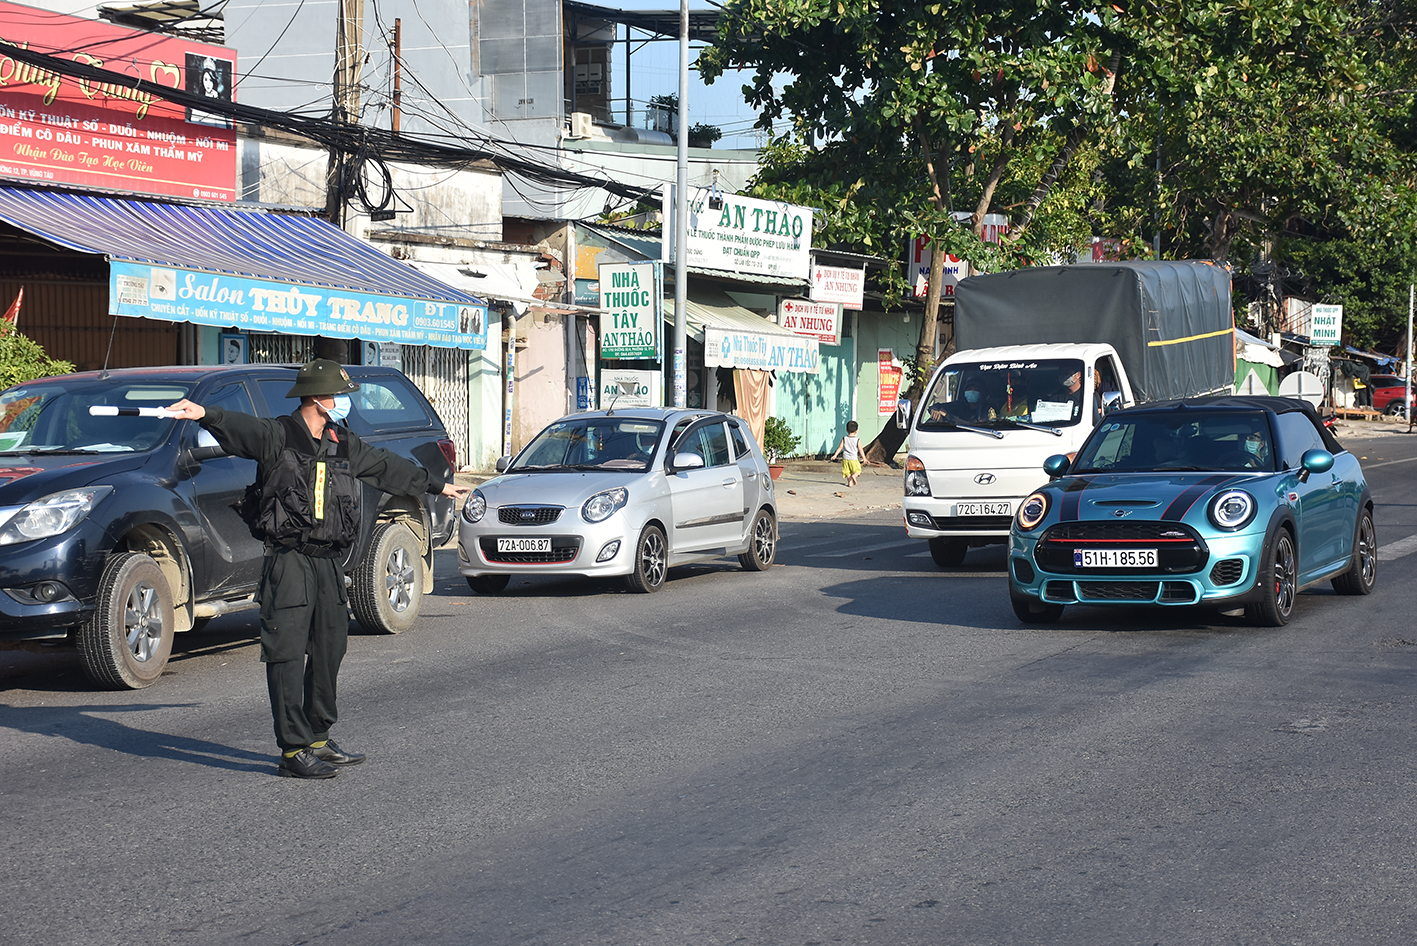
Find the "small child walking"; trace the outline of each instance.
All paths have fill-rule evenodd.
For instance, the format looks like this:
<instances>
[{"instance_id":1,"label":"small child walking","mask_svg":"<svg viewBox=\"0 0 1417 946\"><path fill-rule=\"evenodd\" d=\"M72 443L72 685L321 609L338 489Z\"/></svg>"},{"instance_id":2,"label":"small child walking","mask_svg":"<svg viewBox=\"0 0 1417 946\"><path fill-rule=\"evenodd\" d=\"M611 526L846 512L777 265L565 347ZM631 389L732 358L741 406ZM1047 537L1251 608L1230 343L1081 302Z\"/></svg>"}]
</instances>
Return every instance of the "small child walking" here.
<instances>
[{"instance_id":1,"label":"small child walking","mask_svg":"<svg viewBox=\"0 0 1417 946\"><path fill-rule=\"evenodd\" d=\"M852 487L856 486L862 470L859 439L857 433L859 426L857 422L853 420L847 423L847 432L837 449L830 459L835 460L838 455L842 455L842 474L847 486Z\"/></svg>"}]
</instances>

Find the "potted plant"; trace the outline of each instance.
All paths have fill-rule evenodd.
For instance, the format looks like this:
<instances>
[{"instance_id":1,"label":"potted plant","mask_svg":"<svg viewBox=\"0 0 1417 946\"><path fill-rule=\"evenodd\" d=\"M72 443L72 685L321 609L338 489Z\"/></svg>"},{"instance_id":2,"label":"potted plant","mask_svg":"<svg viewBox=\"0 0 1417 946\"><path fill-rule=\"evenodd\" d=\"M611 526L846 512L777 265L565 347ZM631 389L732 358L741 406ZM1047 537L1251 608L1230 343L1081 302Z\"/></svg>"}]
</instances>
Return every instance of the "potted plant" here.
<instances>
[{"instance_id":1,"label":"potted plant","mask_svg":"<svg viewBox=\"0 0 1417 946\"><path fill-rule=\"evenodd\" d=\"M776 481L784 469L780 460L794 451L802 439L793 433L785 421L777 417L770 416L766 419L763 442L763 448L767 458L771 477Z\"/></svg>"}]
</instances>

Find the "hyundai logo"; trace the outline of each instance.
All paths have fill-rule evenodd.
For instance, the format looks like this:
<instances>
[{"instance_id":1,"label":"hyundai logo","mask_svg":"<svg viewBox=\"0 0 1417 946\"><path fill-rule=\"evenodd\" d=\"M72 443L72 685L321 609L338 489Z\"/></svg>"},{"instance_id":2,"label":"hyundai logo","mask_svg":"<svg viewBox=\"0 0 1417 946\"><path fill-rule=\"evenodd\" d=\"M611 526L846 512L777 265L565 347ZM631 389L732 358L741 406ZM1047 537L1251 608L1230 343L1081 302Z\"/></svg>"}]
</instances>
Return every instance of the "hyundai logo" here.
<instances>
[{"instance_id":1,"label":"hyundai logo","mask_svg":"<svg viewBox=\"0 0 1417 946\"><path fill-rule=\"evenodd\" d=\"M974 483L981 485L988 485L994 483L996 478L994 474L990 473L979 473L974 478Z\"/></svg>"}]
</instances>

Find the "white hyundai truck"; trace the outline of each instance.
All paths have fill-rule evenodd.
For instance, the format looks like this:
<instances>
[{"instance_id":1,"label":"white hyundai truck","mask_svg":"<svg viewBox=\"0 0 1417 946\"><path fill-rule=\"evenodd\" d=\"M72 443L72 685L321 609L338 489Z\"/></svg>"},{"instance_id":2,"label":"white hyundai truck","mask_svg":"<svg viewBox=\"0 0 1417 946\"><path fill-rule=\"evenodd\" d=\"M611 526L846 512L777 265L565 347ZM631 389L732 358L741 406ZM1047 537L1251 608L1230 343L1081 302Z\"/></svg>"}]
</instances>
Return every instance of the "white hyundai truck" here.
<instances>
[{"instance_id":1,"label":"white hyundai truck","mask_svg":"<svg viewBox=\"0 0 1417 946\"><path fill-rule=\"evenodd\" d=\"M909 536L928 540L934 562L943 567L961 564L969 548L1004 542L1019 503L1046 478L1041 465L1049 455L1074 453L1110 410L1147 401L1233 392L1235 366L1229 271L1208 260L1043 267L970 277L956 286L955 331L959 350L940 364L912 418L904 480L903 514Z\"/></svg>"}]
</instances>

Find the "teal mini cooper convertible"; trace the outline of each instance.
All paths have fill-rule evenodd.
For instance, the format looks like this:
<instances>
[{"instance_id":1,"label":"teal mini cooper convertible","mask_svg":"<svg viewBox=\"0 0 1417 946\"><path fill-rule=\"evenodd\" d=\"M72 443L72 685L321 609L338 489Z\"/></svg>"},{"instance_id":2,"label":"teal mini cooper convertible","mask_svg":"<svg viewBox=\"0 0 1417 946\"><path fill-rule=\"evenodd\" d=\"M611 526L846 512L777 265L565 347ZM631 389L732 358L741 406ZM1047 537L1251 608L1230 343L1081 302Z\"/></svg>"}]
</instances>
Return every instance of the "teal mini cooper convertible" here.
<instances>
[{"instance_id":1,"label":"teal mini cooper convertible","mask_svg":"<svg viewBox=\"0 0 1417 946\"><path fill-rule=\"evenodd\" d=\"M1251 623L1276 627L1289 621L1299 591L1328 580L1339 594L1366 595L1375 587L1377 556L1372 500L1360 464L1322 425L1313 407L1302 400L1270 397L1209 397L1160 402L1108 414L1071 461L1060 454L1045 461L1044 470L1052 479L1022 502L1011 527L1008 568L1011 601L1019 619L1031 623L1057 621L1066 605L1214 606L1223 611L1243 607Z\"/></svg>"}]
</instances>

